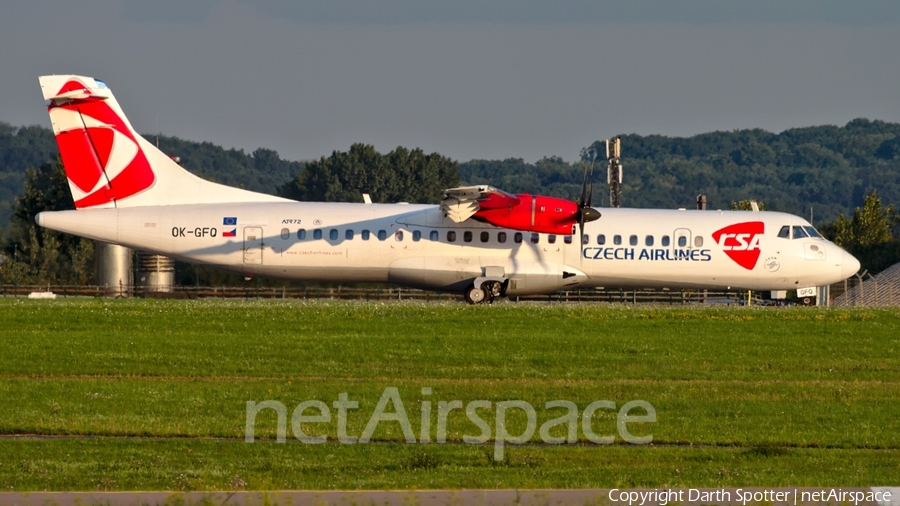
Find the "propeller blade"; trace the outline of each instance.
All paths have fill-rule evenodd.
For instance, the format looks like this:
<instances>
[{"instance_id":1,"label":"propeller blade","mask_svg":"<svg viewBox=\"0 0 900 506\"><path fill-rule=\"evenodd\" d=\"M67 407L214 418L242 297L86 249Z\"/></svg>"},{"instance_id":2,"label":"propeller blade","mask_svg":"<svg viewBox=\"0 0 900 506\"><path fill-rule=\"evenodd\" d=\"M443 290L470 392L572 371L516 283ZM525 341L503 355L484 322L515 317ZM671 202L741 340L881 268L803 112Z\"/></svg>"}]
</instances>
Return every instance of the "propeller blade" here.
<instances>
[{"instance_id":1,"label":"propeller blade","mask_svg":"<svg viewBox=\"0 0 900 506\"><path fill-rule=\"evenodd\" d=\"M594 150L592 157L590 172L590 188L587 203L587 207L592 207L593 189L594 178L593 175L596 158L596 153Z\"/></svg>"},{"instance_id":2,"label":"propeller blade","mask_svg":"<svg viewBox=\"0 0 900 506\"><path fill-rule=\"evenodd\" d=\"M578 240L580 244L581 253L583 257L585 243L584 238L584 215L579 208L578 217Z\"/></svg>"},{"instance_id":3,"label":"propeller blade","mask_svg":"<svg viewBox=\"0 0 900 506\"><path fill-rule=\"evenodd\" d=\"M593 175L596 159L596 151L592 150L592 157L590 167L585 163L583 164L584 168L581 198L578 202L578 208L576 220L578 225L579 241L581 245L581 251L583 255L585 242L584 239L584 226L585 222L594 221L600 217L600 213L592 208L593 188Z\"/></svg>"},{"instance_id":4,"label":"propeller blade","mask_svg":"<svg viewBox=\"0 0 900 506\"><path fill-rule=\"evenodd\" d=\"M584 223L594 221L601 217L601 213L595 209L590 207L580 207L577 213L577 219L579 235L579 239L581 246L581 251L583 255L585 245L584 236Z\"/></svg>"}]
</instances>

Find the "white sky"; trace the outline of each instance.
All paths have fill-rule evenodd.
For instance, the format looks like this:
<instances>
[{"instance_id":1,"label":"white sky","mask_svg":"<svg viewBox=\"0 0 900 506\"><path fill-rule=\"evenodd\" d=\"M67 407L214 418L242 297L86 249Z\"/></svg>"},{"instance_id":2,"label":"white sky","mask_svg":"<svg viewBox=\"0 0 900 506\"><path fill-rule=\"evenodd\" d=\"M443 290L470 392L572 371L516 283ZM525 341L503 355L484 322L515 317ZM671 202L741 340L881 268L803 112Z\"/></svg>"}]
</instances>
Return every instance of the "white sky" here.
<instances>
[{"instance_id":1,"label":"white sky","mask_svg":"<svg viewBox=\"0 0 900 506\"><path fill-rule=\"evenodd\" d=\"M401 0L257 1L83 1L78 7L57 2L0 0L0 122L49 125L37 81L39 74L78 73L106 80L137 129L245 149L270 148L290 159L316 158L358 142L374 144L382 153L398 146L419 147L458 159L522 157L528 162L553 154L572 161L591 141L623 133L685 136L708 131L758 127L773 131L820 124L844 124L857 116L900 123L900 2L776 1L534 1L458 0L450 3Z\"/></svg>"}]
</instances>

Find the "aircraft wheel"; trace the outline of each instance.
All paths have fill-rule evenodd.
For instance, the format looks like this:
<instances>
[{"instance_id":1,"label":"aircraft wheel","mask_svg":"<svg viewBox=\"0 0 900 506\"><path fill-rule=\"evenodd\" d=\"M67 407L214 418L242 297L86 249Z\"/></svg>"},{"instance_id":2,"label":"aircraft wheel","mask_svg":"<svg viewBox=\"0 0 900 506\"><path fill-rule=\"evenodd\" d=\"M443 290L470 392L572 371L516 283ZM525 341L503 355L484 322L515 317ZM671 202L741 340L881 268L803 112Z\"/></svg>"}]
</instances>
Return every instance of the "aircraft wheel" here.
<instances>
[{"instance_id":1,"label":"aircraft wheel","mask_svg":"<svg viewBox=\"0 0 900 506\"><path fill-rule=\"evenodd\" d=\"M497 281L492 281L482 285L482 289L486 291L488 303L493 303L495 299L496 299L502 296L502 284Z\"/></svg>"},{"instance_id":2,"label":"aircraft wheel","mask_svg":"<svg viewBox=\"0 0 900 506\"><path fill-rule=\"evenodd\" d=\"M479 304L484 302L487 297L486 293L483 289L479 287L471 286L466 291L464 295L467 302L471 304Z\"/></svg>"}]
</instances>

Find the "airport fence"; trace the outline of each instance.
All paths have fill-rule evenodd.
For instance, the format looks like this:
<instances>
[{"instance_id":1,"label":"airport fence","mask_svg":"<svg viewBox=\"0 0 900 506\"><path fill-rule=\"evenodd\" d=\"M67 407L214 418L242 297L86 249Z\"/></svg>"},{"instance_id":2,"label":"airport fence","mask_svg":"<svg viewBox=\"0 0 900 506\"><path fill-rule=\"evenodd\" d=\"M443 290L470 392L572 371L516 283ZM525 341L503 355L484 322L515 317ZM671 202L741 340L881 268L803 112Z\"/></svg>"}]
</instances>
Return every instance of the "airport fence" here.
<instances>
[{"instance_id":1,"label":"airport fence","mask_svg":"<svg viewBox=\"0 0 900 506\"><path fill-rule=\"evenodd\" d=\"M838 293L832 292L833 305L840 307L900 307L900 264L896 264L876 275L872 275L867 272L855 275L841 283Z\"/></svg>"},{"instance_id":2,"label":"airport fence","mask_svg":"<svg viewBox=\"0 0 900 506\"><path fill-rule=\"evenodd\" d=\"M93 285L0 285L0 297L54 297L58 298L83 297L181 299L304 299L385 301L393 300L444 301L463 301L462 295L396 287L308 287L222 286L218 287L198 286L176 286L167 291L152 291L140 286L105 287ZM719 305L762 305L775 303L764 298L765 292L695 290L658 290L646 289L626 290L580 289L563 291L546 295L513 296L509 299L514 302L537 301L560 303L594 302L601 303L630 304L686 305L696 304Z\"/></svg>"}]
</instances>

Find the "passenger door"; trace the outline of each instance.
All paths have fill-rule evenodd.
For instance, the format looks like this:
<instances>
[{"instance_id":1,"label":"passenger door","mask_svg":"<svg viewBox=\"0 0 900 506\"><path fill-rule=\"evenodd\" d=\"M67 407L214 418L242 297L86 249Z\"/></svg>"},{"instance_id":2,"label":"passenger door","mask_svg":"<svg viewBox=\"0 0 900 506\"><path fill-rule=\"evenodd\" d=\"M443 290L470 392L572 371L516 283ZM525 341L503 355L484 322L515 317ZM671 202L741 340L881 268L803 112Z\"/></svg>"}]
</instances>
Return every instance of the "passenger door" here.
<instances>
[{"instance_id":1,"label":"passenger door","mask_svg":"<svg viewBox=\"0 0 900 506\"><path fill-rule=\"evenodd\" d=\"M263 241L263 232L262 227L244 227L243 232L243 263L249 265L262 265Z\"/></svg>"}]
</instances>

